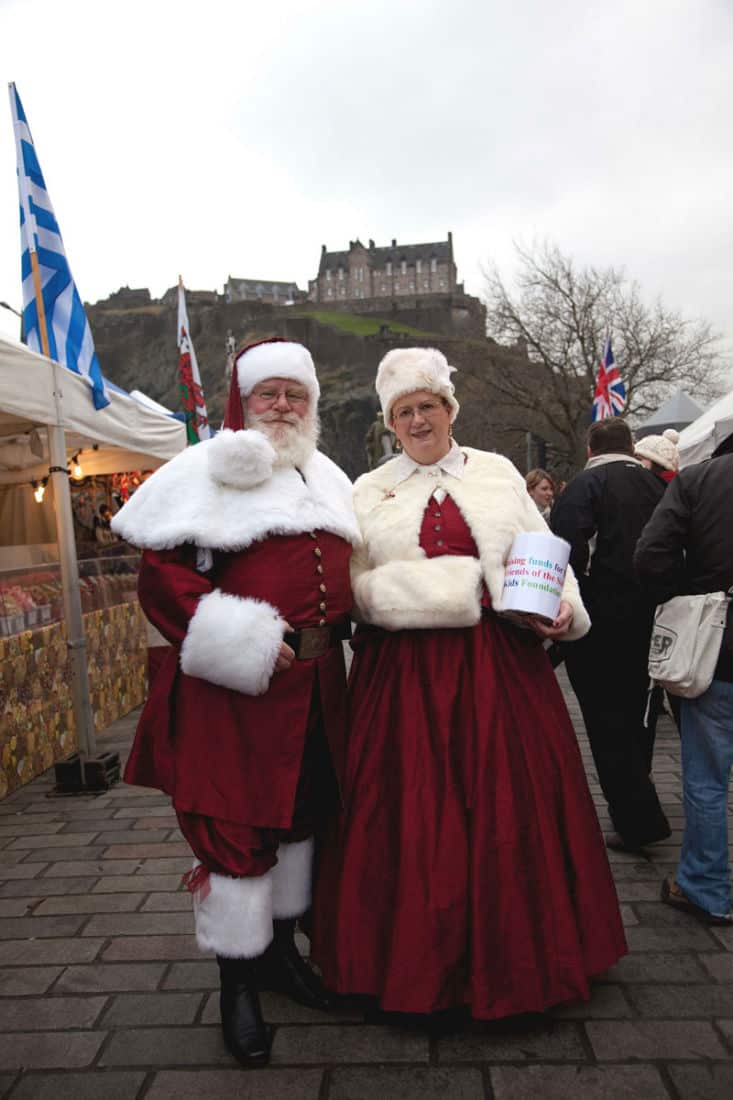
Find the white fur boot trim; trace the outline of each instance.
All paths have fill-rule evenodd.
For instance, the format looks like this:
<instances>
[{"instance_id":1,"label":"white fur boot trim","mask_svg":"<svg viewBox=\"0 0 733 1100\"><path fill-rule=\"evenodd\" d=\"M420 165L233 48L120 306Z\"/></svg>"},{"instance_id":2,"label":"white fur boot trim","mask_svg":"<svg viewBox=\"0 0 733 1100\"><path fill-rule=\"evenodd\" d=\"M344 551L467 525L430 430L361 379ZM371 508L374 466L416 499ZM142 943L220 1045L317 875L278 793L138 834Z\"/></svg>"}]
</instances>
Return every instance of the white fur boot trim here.
<instances>
[{"instance_id":1,"label":"white fur boot trim","mask_svg":"<svg viewBox=\"0 0 733 1100\"><path fill-rule=\"evenodd\" d=\"M203 887L194 894L195 931L198 944L203 951L212 951L219 955L232 958L253 958L262 954L272 940L273 934L272 914L273 872L269 870L265 875L236 878L211 873Z\"/></svg>"},{"instance_id":2,"label":"white fur boot trim","mask_svg":"<svg viewBox=\"0 0 733 1100\"><path fill-rule=\"evenodd\" d=\"M272 914L275 919L285 919L300 916L311 906L311 884L314 843L312 837L300 842L279 844L277 855L278 861L271 873L273 877Z\"/></svg>"}]
</instances>

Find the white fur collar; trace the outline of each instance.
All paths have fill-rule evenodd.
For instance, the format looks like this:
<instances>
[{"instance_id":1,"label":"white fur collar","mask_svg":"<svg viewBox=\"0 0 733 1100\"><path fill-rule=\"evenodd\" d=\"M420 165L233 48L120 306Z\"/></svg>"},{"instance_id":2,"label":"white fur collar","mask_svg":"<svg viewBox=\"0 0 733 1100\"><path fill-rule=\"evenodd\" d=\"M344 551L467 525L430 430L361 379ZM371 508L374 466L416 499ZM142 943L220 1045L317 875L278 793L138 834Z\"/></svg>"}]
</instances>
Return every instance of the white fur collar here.
<instances>
[{"instance_id":1,"label":"white fur collar","mask_svg":"<svg viewBox=\"0 0 733 1100\"><path fill-rule=\"evenodd\" d=\"M234 432L227 430L208 440L187 448L151 476L112 520L114 532L139 548L162 550L188 543L201 547L230 551L239 550L269 535L301 533L315 529L327 530L357 545L360 540L351 502L351 486L347 477L331 460L316 450L304 465L302 474L293 468L273 468L275 451L262 433L252 430Z\"/></svg>"}]
</instances>

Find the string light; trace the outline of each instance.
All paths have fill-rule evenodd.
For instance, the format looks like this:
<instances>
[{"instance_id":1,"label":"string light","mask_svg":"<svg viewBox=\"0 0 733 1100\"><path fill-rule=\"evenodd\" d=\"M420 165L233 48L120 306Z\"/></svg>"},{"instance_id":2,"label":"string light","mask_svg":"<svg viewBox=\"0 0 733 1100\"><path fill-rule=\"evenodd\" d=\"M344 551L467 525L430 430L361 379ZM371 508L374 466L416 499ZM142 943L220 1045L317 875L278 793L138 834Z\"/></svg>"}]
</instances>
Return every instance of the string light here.
<instances>
[{"instance_id":1,"label":"string light","mask_svg":"<svg viewBox=\"0 0 733 1100\"><path fill-rule=\"evenodd\" d=\"M46 486L48 482L48 477L44 477L41 481L34 480L31 482L34 494L35 501L39 504L43 502Z\"/></svg>"},{"instance_id":2,"label":"string light","mask_svg":"<svg viewBox=\"0 0 733 1100\"><path fill-rule=\"evenodd\" d=\"M75 480L79 480L83 478L83 470L79 461L79 452L78 454L73 455L71 460L72 466L71 475Z\"/></svg>"}]
</instances>

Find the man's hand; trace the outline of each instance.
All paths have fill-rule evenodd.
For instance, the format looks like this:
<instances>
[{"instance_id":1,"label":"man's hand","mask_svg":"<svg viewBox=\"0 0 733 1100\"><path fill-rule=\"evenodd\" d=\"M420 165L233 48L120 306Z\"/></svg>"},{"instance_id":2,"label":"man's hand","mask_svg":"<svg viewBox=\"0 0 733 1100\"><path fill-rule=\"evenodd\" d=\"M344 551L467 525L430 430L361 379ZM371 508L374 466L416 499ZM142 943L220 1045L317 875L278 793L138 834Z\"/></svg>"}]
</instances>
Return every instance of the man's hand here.
<instances>
[{"instance_id":1,"label":"man's hand","mask_svg":"<svg viewBox=\"0 0 733 1100\"><path fill-rule=\"evenodd\" d=\"M295 652L289 645L282 641L273 672L273 674L278 672L287 671L291 666L295 658ZM286 632L292 632L292 627L286 622Z\"/></svg>"},{"instance_id":2,"label":"man's hand","mask_svg":"<svg viewBox=\"0 0 733 1100\"><path fill-rule=\"evenodd\" d=\"M532 615L526 615L526 624L543 639L552 639L562 637L570 629L573 619L573 611L571 605L566 601L561 601L558 614L552 624L548 624L538 616Z\"/></svg>"}]
</instances>

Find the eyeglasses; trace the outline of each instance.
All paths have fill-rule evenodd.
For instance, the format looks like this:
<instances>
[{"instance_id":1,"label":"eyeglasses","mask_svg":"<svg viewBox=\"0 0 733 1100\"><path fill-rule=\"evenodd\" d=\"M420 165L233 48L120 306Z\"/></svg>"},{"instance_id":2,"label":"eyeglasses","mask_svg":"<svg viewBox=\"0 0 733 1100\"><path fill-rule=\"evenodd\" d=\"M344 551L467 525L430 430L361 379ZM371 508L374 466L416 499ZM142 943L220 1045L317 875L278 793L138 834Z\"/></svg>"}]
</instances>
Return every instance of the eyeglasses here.
<instances>
[{"instance_id":1,"label":"eyeglasses","mask_svg":"<svg viewBox=\"0 0 733 1100\"><path fill-rule=\"evenodd\" d=\"M308 392L304 390L284 389L278 390L267 388L262 390L254 389L251 394L259 400L271 404L275 403L280 397L284 396L290 406L298 406L307 403L309 397Z\"/></svg>"},{"instance_id":2,"label":"eyeglasses","mask_svg":"<svg viewBox=\"0 0 733 1100\"><path fill-rule=\"evenodd\" d=\"M435 415L444 407L442 403L437 401L426 401L421 403L415 408L408 406L400 408L394 413L394 418L401 423L406 423L412 419L418 413L423 417L428 419Z\"/></svg>"}]
</instances>

